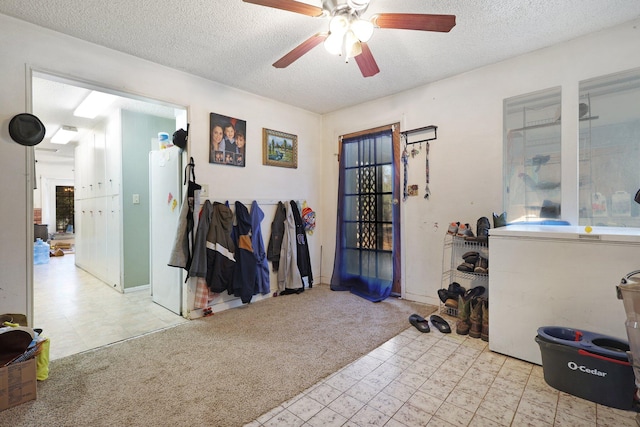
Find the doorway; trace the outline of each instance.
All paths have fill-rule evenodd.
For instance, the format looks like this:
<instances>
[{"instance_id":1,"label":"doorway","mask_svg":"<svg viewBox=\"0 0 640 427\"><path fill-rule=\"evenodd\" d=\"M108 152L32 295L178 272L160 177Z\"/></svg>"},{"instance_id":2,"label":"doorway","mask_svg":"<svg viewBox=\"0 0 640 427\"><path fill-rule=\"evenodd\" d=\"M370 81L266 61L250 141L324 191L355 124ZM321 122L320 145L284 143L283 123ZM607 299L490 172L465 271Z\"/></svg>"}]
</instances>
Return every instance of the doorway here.
<instances>
[{"instance_id":1,"label":"doorway","mask_svg":"<svg viewBox=\"0 0 640 427\"><path fill-rule=\"evenodd\" d=\"M64 230L59 229L55 197L57 185L38 186L34 193L34 211L38 210L48 220L47 230L50 242L55 244L61 236L75 243L69 248L65 248L64 255L50 258L47 264L33 266L34 326L42 329L52 342L52 359L97 347L181 323L187 320L152 302L149 278L130 286L124 280L124 251L140 253L145 251L128 247L131 243L122 237L127 221L142 221L139 228L147 232L146 242L141 242L143 249L149 252L148 215L139 211L124 212L133 204L131 195L125 198L124 190L137 193L141 201L135 209L147 203L148 179L139 175L123 173L122 165L113 161L138 150L144 158L143 165L148 164L148 152L159 147L157 141L141 132L142 128L157 135L158 131L135 120L139 117L150 117L163 125L161 130L172 133L177 128L186 128L186 108L108 90L94 85L34 71L32 79L33 113L41 119L48 131L43 142L34 149L36 183L64 182L64 186L73 188L74 220L65 219ZM120 150L108 150L114 126L105 125L115 114L122 118L126 113L126 123L142 133L130 147L123 137ZM110 102L94 118L74 116L74 110L91 92L110 94ZM73 128L74 136L67 144L62 145L51 142L52 133L61 127ZM93 187L78 185L86 171L102 173L108 178L94 181ZM94 152L78 163L75 158L81 144L89 140ZM112 215L115 228L98 225L101 218L106 223ZM90 273L87 259L92 259L96 269ZM137 270L149 271L148 262L146 267L137 266ZM116 127L122 128L124 119ZM117 281L119 286L111 285Z\"/></svg>"},{"instance_id":2,"label":"doorway","mask_svg":"<svg viewBox=\"0 0 640 427\"><path fill-rule=\"evenodd\" d=\"M347 290L377 303L390 295L400 296L401 292L400 243L400 209L399 198L400 142L399 123L343 136L340 142L340 173L336 260L331 285L334 290Z\"/></svg>"}]
</instances>

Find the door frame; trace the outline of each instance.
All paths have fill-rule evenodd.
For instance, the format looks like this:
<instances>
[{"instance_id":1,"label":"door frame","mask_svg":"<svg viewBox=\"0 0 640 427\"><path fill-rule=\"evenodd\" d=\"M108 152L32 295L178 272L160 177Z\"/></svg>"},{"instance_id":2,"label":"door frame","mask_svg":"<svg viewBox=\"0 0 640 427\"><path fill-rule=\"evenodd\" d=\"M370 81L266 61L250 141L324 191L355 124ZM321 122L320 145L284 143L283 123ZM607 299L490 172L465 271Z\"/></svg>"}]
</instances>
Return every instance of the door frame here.
<instances>
[{"instance_id":1,"label":"door frame","mask_svg":"<svg viewBox=\"0 0 640 427\"><path fill-rule=\"evenodd\" d=\"M390 130L392 134L393 168L394 172L393 177L393 192L395 196L393 200L393 217L398 220L393 222L393 263L394 275L391 292L392 296L402 296L402 252L401 227L400 190L401 148L400 125L399 121L391 124L376 127L347 134L341 135L338 142L338 162L342 152L342 140L359 137L365 135Z\"/></svg>"},{"instance_id":2,"label":"door frame","mask_svg":"<svg viewBox=\"0 0 640 427\"><path fill-rule=\"evenodd\" d=\"M178 127L186 128L190 114L188 106L180 105L117 89L103 83L90 81L72 75L62 74L42 68L26 66L26 111L33 113L33 103L34 97L33 78L43 78L73 86L110 93L117 96L147 103L157 104L184 110L184 123L176 123ZM34 147L27 147L27 192L26 215L29 226L26 233L27 245L27 272L26 277L27 315L28 321L32 324L34 320L34 300L35 300L33 267L33 244L34 234L33 230L34 200L34 184L37 178L35 168L35 152ZM181 304L184 308L184 303L188 300L187 287L183 287L181 299ZM190 154L187 148L180 154L183 165ZM187 318L185 310L181 316ZM127 289L121 289L123 293ZM182 198L179 202L181 207ZM120 274L122 273L122 264Z\"/></svg>"}]
</instances>

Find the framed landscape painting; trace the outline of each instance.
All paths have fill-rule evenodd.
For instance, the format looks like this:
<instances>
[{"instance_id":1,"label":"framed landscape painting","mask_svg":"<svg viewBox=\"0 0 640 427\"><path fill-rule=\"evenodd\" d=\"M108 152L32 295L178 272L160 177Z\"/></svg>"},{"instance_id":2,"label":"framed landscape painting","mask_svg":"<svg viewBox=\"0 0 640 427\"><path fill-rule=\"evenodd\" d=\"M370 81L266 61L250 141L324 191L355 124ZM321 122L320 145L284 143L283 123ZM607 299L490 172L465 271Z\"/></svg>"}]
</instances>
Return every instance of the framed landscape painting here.
<instances>
[{"instance_id":1,"label":"framed landscape painting","mask_svg":"<svg viewBox=\"0 0 640 427\"><path fill-rule=\"evenodd\" d=\"M263 164L265 165L292 168L297 168L297 137L298 136L264 128L263 129Z\"/></svg>"}]
</instances>

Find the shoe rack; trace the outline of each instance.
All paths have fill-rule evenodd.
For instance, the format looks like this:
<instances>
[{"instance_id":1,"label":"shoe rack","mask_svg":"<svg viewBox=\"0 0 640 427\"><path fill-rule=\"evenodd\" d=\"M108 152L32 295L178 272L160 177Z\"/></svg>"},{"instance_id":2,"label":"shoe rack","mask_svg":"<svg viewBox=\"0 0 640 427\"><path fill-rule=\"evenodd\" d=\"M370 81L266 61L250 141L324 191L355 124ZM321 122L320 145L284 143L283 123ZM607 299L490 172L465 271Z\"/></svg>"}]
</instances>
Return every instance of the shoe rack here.
<instances>
[{"instance_id":1,"label":"shoe rack","mask_svg":"<svg viewBox=\"0 0 640 427\"><path fill-rule=\"evenodd\" d=\"M486 290L484 295L488 295L489 274L487 268L486 272L462 271L457 268L464 263L463 255L468 252L473 251L477 252L480 256L487 260L489 259L488 241L469 240L464 237L450 234L446 234L444 239L443 248L443 268L441 288L448 289L449 285L454 282L458 283L467 290L477 286L484 286ZM440 314L446 314L457 317L458 313L457 308L447 307L440 300L439 307Z\"/></svg>"}]
</instances>

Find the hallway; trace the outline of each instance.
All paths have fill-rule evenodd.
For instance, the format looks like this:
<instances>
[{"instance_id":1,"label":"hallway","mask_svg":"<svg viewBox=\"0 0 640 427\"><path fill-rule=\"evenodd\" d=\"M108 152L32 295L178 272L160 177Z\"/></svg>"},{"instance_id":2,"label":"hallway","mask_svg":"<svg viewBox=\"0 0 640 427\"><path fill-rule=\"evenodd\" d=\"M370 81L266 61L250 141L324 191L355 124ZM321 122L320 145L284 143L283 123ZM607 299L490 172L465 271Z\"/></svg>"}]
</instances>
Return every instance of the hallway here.
<instances>
[{"instance_id":1,"label":"hallway","mask_svg":"<svg viewBox=\"0 0 640 427\"><path fill-rule=\"evenodd\" d=\"M72 252L60 257L51 257L48 264L34 265L34 327L43 329L43 335L50 338L50 359L52 360L99 347L161 329L174 326L188 321L153 302L148 288L123 294L111 289L103 282L81 269L75 267L75 257Z\"/></svg>"}]
</instances>

